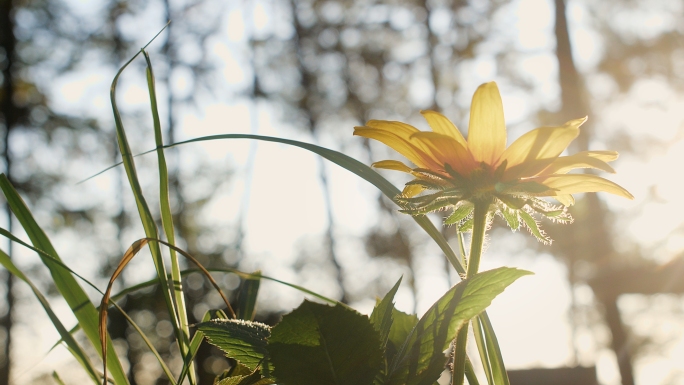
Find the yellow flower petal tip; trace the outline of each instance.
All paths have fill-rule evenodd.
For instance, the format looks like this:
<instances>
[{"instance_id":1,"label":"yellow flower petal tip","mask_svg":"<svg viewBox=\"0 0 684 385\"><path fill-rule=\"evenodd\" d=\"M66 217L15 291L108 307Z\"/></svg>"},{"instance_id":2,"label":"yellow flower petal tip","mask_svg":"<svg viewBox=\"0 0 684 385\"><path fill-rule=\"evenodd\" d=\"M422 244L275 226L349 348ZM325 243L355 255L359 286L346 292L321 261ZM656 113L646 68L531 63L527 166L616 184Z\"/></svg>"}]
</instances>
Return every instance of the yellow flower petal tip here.
<instances>
[{"instance_id":1,"label":"yellow flower petal tip","mask_svg":"<svg viewBox=\"0 0 684 385\"><path fill-rule=\"evenodd\" d=\"M592 174L567 174L572 170L588 168L614 173L615 171L608 163L617 159L618 153L614 151L584 151L568 156L560 156L579 134L579 128L587 121L588 117L571 120L560 126L537 128L525 134L506 147L506 129L501 98L497 84L491 81L478 87L472 99L467 141L455 124L439 112L427 110L421 111L432 131L423 132L403 122L372 120L354 130L354 135L377 140L392 148L410 160L417 167L413 168L401 162L392 160L375 162L374 167L400 171L411 174L415 179L408 184L399 200L404 212L416 215L451 208L455 210L448 223L461 223L464 227L470 217L466 209L476 202L488 202L492 210L504 217L512 228L516 229L524 223L538 238L542 233L529 213L535 212L560 222L572 220L564 208L575 203L572 194L588 192L607 192L630 199L634 198L627 190L613 182ZM563 206L554 206L539 197L551 197ZM427 190L432 190L428 195L417 195Z\"/></svg>"}]
</instances>

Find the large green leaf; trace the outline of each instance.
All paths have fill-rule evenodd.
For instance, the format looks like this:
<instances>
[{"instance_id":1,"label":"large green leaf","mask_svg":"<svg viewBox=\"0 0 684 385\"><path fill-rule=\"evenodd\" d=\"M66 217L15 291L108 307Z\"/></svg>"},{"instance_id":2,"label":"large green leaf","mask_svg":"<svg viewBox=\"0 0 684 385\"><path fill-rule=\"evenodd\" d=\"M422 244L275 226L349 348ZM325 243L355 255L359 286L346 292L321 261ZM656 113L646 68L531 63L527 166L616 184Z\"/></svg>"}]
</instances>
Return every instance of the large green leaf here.
<instances>
[{"instance_id":1,"label":"large green leaf","mask_svg":"<svg viewBox=\"0 0 684 385\"><path fill-rule=\"evenodd\" d=\"M522 276L530 274L530 272L513 268L502 267L497 269L479 273L457 284L436 302L425 314L416 325L392 361L387 384L398 385L404 385L433 384L439 377L443 370L446 359L444 352L456 335L457 331L471 319L486 309L494 298L513 282Z\"/></svg>"},{"instance_id":2,"label":"large green leaf","mask_svg":"<svg viewBox=\"0 0 684 385\"><path fill-rule=\"evenodd\" d=\"M204 334L199 330L197 330L190 341L189 350L184 358L184 360L180 375L176 383L182 384L189 371L191 364L200 347L201 343L204 339ZM212 319L229 319L222 310L208 310L204 315L201 321L206 323Z\"/></svg>"},{"instance_id":3,"label":"large green leaf","mask_svg":"<svg viewBox=\"0 0 684 385\"><path fill-rule=\"evenodd\" d=\"M326 384L349 385L370 385L382 367L383 359L379 335L366 316L346 307L338 305L333 307L305 301L298 308L283 317L282 321L273 328L268 347L274 367L274 374L279 384L294 385L315 385Z\"/></svg>"},{"instance_id":4,"label":"large green leaf","mask_svg":"<svg viewBox=\"0 0 684 385\"><path fill-rule=\"evenodd\" d=\"M19 221L34 246L53 258L47 258L44 254L38 253L43 263L49 270L56 288L68 304L86 335L97 352L101 351L98 329L98 312L93 304L75 278L56 261L62 261L47 236L37 223L23 200L8 180L5 174L0 174L0 186L11 209ZM128 384L127 377L114 351L111 341L107 338L107 365L116 384Z\"/></svg>"},{"instance_id":5,"label":"large green leaf","mask_svg":"<svg viewBox=\"0 0 684 385\"><path fill-rule=\"evenodd\" d=\"M382 300L377 303L370 317L370 321L374 328L380 334L381 348L386 351L386 348L393 321L393 313L395 310L393 301L402 279L400 278L394 286L385 296ZM387 371L387 356L385 353L385 359L381 371L376 377L374 381L374 385L380 385L384 383Z\"/></svg>"},{"instance_id":6,"label":"large green leaf","mask_svg":"<svg viewBox=\"0 0 684 385\"><path fill-rule=\"evenodd\" d=\"M204 322L197 325L198 329L206 336L209 342L224 351L227 357L234 359L251 370L254 370L261 365L262 370L268 375L268 363L269 357L267 347L267 340L271 334L271 328L267 325L261 323L236 319L217 319L208 322Z\"/></svg>"},{"instance_id":7,"label":"large green leaf","mask_svg":"<svg viewBox=\"0 0 684 385\"><path fill-rule=\"evenodd\" d=\"M419 320L415 314L408 314L393 308L393 322L390 330L388 342L386 348L386 354L387 360L391 362L407 339Z\"/></svg>"},{"instance_id":8,"label":"large green leaf","mask_svg":"<svg viewBox=\"0 0 684 385\"><path fill-rule=\"evenodd\" d=\"M394 305L393 301L402 279L400 278L394 286L385 296L380 302L378 302L370 316L370 321L373 326L380 334L380 338L383 349L387 343L393 320L392 316L394 309Z\"/></svg>"}]
</instances>

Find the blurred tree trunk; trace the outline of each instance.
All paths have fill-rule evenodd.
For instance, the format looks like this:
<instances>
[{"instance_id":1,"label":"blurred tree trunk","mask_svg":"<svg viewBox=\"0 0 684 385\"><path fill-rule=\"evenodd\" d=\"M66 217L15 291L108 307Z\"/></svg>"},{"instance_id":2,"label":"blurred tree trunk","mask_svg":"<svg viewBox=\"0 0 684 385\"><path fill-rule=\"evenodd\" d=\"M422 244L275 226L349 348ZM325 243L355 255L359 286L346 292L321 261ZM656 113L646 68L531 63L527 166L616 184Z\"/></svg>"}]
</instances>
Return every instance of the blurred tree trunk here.
<instances>
[{"instance_id":1,"label":"blurred tree trunk","mask_svg":"<svg viewBox=\"0 0 684 385\"><path fill-rule=\"evenodd\" d=\"M320 141L317 133L318 119L316 112L312 109L309 103L311 97L316 94L315 90L317 86L314 75L309 70L304 63L302 40L309 32L300 22L297 12L297 5L296 1L291 1L292 19L295 32L294 41L297 60L297 65L301 78L301 86L306 92L299 102L299 109L305 115L306 125L316 144ZM335 277L341 292L339 301L343 303L348 303L347 292L345 288L343 270L336 252L335 225L334 216L332 210L331 194L325 161L322 157L317 157L317 161L319 169L319 178L323 192L326 215L328 224L325 233L325 244L326 250L335 270Z\"/></svg>"},{"instance_id":2,"label":"blurred tree trunk","mask_svg":"<svg viewBox=\"0 0 684 385\"><path fill-rule=\"evenodd\" d=\"M595 264L608 259L615 254L607 221L608 211L596 194L587 194L578 205L579 213L575 215L575 223L568 232L566 228L564 237L570 238L559 246L564 249L560 254L565 257L570 277L574 277L574 265L576 261L585 260ZM575 66L573 58L566 13L565 0L555 0L555 18L556 52L558 64L561 93L562 110L559 115L560 122L591 114L583 81ZM634 385L632 361L631 353L628 346L627 332L621 319L616 296L606 297L597 292L597 297L604 305L605 319L611 331L612 339L611 345L616 355L623 385ZM583 125L581 133L574 145L577 151L588 151L592 129L591 123Z\"/></svg>"},{"instance_id":3,"label":"blurred tree trunk","mask_svg":"<svg viewBox=\"0 0 684 385\"><path fill-rule=\"evenodd\" d=\"M16 40L14 33L13 4L12 0L1 0L0 5L0 51L0 66L2 70L2 89L0 93L0 112L4 126L3 137L3 157L5 164L5 172L8 179L12 182L11 169L11 156L9 148L9 138L11 130L15 126L18 108L13 101L14 88L13 69L16 58L15 48ZM10 384L11 370L11 332L13 325L13 314L15 298L13 292L13 275L5 271L5 290L6 312L0 319L0 326L5 332L2 355L0 357L0 384ZM12 233L12 216L8 203L4 207L7 217L7 230ZM12 257L12 243L8 241L7 250L8 255Z\"/></svg>"}]
</instances>

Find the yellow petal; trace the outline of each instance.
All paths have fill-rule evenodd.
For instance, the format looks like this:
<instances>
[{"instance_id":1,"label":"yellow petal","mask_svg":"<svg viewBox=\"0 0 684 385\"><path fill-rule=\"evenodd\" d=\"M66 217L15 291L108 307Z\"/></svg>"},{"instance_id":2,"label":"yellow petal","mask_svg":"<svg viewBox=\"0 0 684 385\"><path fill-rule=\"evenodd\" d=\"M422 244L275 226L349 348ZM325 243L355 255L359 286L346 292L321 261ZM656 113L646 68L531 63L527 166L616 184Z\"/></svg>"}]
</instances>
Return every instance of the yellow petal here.
<instances>
[{"instance_id":1,"label":"yellow petal","mask_svg":"<svg viewBox=\"0 0 684 385\"><path fill-rule=\"evenodd\" d=\"M437 162L427 154L408 141L408 139L404 139L389 131L374 128L364 127L355 127L354 134L355 135L377 140L397 151L419 167L423 168L434 169L438 166Z\"/></svg>"},{"instance_id":2,"label":"yellow petal","mask_svg":"<svg viewBox=\"0 0 684 385\"><path fill-rule=\"evenodd\" d=\"M434 132L451 137L465 148L467 148L467 144L465 139L459 129L447 118L439 112L428 110L423 110L421 113L428 123Z\"/></svg>"},{"instance_id":3,"label":"yellow petal","mask_svg":"<svg viewBox=\"0 0 684 385\"><path fill-rule=\"evenodd\" d=\"M564 195L587 192L607 192L633 200L633 195L622 187L610 181L595 175L587 174L569 174L567 175L555 175L530 178L529 180L536 181L556 190L547 194L547 196L555 196Z\"/></svg>"},{"instance_id":4,"label":"yellow petal","mask_svg":"<svg viewBox=\"0 0 684 385\"><path fill-rule=\"evenodd\" d=\"M512 180L517 178L533 176L543 170L553 162L568 146L579 134L579 126L587 120L585 118L570 121L559 127L543 127L532 130L520 137L505 150L498 162L500 165L503 161L507 161L507 166L504 176L504 180Z\"/></svg>"},{"instance_id":5,"label":"yellow petal","mask_svg":"<svg viewBox=\"0 0 684 385\"><path fill-rule=\"evenodd\" d=\"M410 198L420 193L426 189L422 186L416 184L406 185L402 192L402 195L408 198Z\"/></svg>"},{"instance_id":6,"label":"yellow petal","mask_svg":"<svg viewBox=\"0 0 684 385\"><path fill-rule=\"evenodd\" d=\"M618 155L617 152L611 151L584 151L570 156L560 157L555 160L547 167L542 171L537 174L539 175L564 174L574 169L581 168L591 168L598 169L615 174L615 170L605 162L617 159Z\"/></svg>"},{"instance_id":7,"label":"yellow petal","mask_svg":"<svg viewBox=\"0 0 684 385\"><path fill-rule=\"evenodd\" d=\"M408 142L413 134L420 132L417 128L405 123L396 121L371 120L366 123L366 127L368 127L390 133ZM416 147L423 152L429 152L429 148L421 143L415 143Z\"/></svg>"},{"instance_id":8,"label":"yellow petal","mask_svg":"<svg viewBox=\"0 0 684 385\"><path fill-rule=\"evenodd\" d=\"M392 170L404 172L410 174L413 170L402 162L394 160L385 160L377 162L372 164L372 167Z\"/></svg>"},{"instance_id":9,"label":"yellow petal","mask_svg":"<svg viewBox=\"0 0 684 385\"><path fill-rule=\"evenodd\" d=\"M499 91L496 83L490 82L479 86L473 97L471 106L468 136L468 148L477 162L484 162L493 166L505 149L506 145L506 130L502 103Z\"/></svg>"},{"instance_id":10,"label":"yellow petal","mask_svg":"<svg viewBox=\"0 0 684 385\"><path fill-rule=\"evenodd\" d=\"M574 197L573 196L568 194L569 195L559 195L552 197L562 204L567 207L574 205L575 201Z\"/></svg>"},{"instance_id":11,"label":"yellow petal","mask_svg":"<svg viewBox=\"0 0 684 385\"><path fill-rule=\"evenodd\" d=\"M438 160L441 165L440 169L433 171L445 171L443 164L448 164L461 175L466 176L474 169L475 163L469 151L454 139L449 136L433 132L419 132L412 135L411 139L411 143L422 142L430 148L430 153Z\"/></svg>"}]
</instances>

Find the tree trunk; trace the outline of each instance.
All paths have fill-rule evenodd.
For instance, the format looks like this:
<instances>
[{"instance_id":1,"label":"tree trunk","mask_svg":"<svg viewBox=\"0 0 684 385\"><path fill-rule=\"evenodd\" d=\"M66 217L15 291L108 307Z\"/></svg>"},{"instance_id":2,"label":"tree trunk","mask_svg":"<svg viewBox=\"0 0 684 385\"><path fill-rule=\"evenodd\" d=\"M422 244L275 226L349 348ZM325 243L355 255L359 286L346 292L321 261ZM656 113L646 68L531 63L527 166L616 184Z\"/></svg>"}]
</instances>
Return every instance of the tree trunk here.
<instances>
[{"instance_id":1,"label":"tree trunk","mask_svg":"<svg viewBox=\"0 0 684 385\"><path fill-rule=\"evenodd\" d=\"M573 269L574 261L585 260L595 264L607 260L614 252L607 220L607 210L596 194L587 194L583 201L583 211L575 218L576 222L566 234L573 239L573 246L571 250L567 249L563 251L568 269ZM575 66L573 58L566 13L565 0L555 0L555 22L556 50L559 72L559 79L561 91L562 112L559 117L563 121L581 117L591 114L583 81ZM630 351L624 348L627 338L626 331L621 321L616 299L604 302L606 321L611 331L612 337L612 346L618 359L618 363L623 385L634 385L632 361ZM578 151L588 151L591 131L591 123L582 126L582 130L574 145ZM571 270L569 276L575 276ZM596 293L597 297L601 297L600 293Z\"/></svg>"},{"instance_id":2,"label":"tree trunk","mask_svg":"<svg viewBox=\"0 0 684 385\"><path fill-rule=\"evenodd\" d=\"M14 103L12 96L14 94L13 69L16 57L15 50L16 39L14 33L14 21L12 16L13 4L12 0L1 0L0 5L0 47L5 53L5 64L2 70L2 89L0 93L0 113L2 117L2 124L4 125L3 140L4 149L3 154L6 175L11 182L11 156L9 148L9 139L10 133L17 120L17 107ZM5 289L6 313L0 320L0 327L5 331L5 337L2 354L0 358L0 384L10 384L11 366L11 341L13 322L14 299L13 289L13 275L6 271ZM12 233L12 216L8 203L5 207L7 218L7 230ZM12 243L8 241L7 254L12 257Z\"/></svg>"}]
</instances>

